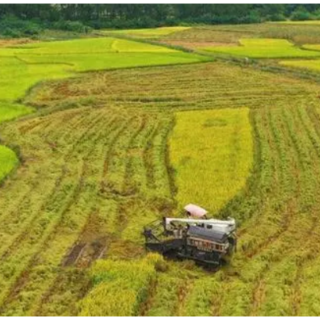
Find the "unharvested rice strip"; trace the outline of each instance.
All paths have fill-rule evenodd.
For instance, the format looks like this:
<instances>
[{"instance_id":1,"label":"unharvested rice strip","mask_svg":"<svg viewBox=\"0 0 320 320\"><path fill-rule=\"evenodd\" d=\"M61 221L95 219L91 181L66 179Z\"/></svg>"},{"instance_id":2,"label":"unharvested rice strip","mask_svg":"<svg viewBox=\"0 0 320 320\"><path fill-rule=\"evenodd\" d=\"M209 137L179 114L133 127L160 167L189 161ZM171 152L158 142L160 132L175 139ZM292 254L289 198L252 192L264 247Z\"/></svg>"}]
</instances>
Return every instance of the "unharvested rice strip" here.
<instances>
[{"instance_id":1,"label":"unharvested rice strip","mask_svg":"<svg viewBox=\"0 0 320 320\"><path fill-rule=\"evenodd\" d=\"M23 251L27 251L28 247L33 248L35 253L27 258L25 262L23 259L24 254L20 252L20 260L18 252L15 253L16 259L19 259L20 265L19 271L12 276L15 283L19 278L19 273L23 270L23 266L25 267L34 260L40 250L52 236L64 215L69 209L79 195L79 192L83 183L82 175L84 169L85 161L81 160L81 168L76 168L72 165L72 169L76 169L78 172L78 179L76 183L70 184L72 180L69 183L69 193L64 192L63 188L67 187L67 185L61 188L62 194L58 193L56 198L51 199L51 203L50 205L55 212L57 209L56 215L52 218L52 222L48 221L44 224L40 219L42 229L38 237L32 237L33 228L38 226L36 223L33 224L31 230L29 230L30 234L26 235L26 238L24 242ZM10 281L7 286L4 285L5 290L1 296L2 300L5 296L5 292L8 292L8 297L10 297L10 293L8 291L10 287ZM97 139L96 134L98 128L94 132L85 136ZM8 258L2 265L10 264L10 260L14 260L14 256L11 256L11 259ZM53 204L56 199L59 205L55 210ZM5 309L9 306L6 302L1 308ZM86 155L90 154L91 149L90 148L86 150ZM16 293L14 285L10 291ZM81 150L82 145L80 144L77 149ZM101 119L100 124L106 125L105 124ZM93 147L94 149L94 142Z\"/></svg>"}]
</instances>

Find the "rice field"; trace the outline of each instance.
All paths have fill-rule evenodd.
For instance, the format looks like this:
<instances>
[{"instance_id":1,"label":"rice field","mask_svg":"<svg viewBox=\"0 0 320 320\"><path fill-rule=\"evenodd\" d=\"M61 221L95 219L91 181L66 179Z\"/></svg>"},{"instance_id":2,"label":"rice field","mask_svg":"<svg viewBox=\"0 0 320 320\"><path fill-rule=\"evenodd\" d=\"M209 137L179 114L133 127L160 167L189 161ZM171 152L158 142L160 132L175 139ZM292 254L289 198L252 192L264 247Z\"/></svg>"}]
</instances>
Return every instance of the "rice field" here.
<instances>
[{"instance_id":1,"label":"rice field","mask_svg":"<svg viewBox=\"0 0 320 320\"><path fill-rule=\"evenodd\" d=\"M175 27L166 27L152 28L138 29L116 30L104 30L100 31L101 34L116 35L122 35L135 37L147 39L155 39L164 36L171 35L171 34L191 29L191 27L177 26L173 26Z\"/></svg>"},{"instance_id":2,"label":"rice field","mask_svg":"<svg viewBox=\"0 0 320 320\"><path fill-rule=\"evenodd\" d=\"M305 45L302 47L308 50L320 51L320 45L316 44L308 44L306 45Z\"/></svg>"},{"instance_id":3,"label":"rice field","mask_svg":"<svg viewBox=\"0 0 320 320\"><path fill-rule=\"evenodd\" d=\"M320 20L307 20L305 21L285 21L277 22L277 24L296 25L303 25L301 26L308 25L320 25Z\"/></svg>"},{"instance_id":4,"label":"rice field","mask_svg":"<svg viewBox=\"0 0 320 320\"><path fill-rule=\"evenodd\" d=\"M291 22L295 24L276 22L273 23L248 24L234 25L230 25L198 26L182 31L159 37L157 40L165 43L166 44L177 45L193 49L199 49L217 47L235 46L238 45L240 40L251 39L279 39L286 40L298 46L313 44L320 44L319 24L308 24ZM291 49L289 54L293 54Z\"/></svg>"},{"instance_id":5,"label":"rice field","mask_svg":"<svg viewBox=\"0 0 320 320\"><path fill-rule=\"evenodd\" d=\"M152 45L145 43L112 38L91 38L65 41L14 43L4 43L0 48L0 122L12 119L30 113L33 109L17 103L31 87L42 81L47 80L59 79L76 76L76 72L82 72L90 70L98 70L139 66L158 65L200 62L206 59L199 56L182 52L165 47ZM2 147L0 151L1 162L0 181L17 165L17 159L8 148Z\"/></svg>"},{"instance_id":6,"label":"rice field","mask_svg":"<svg viewBox=\"0 0 320 320\"><path fill-rule=\"evenodd\" d=\"M177 190L176 198L181 209L191 201L209 210L211 214L218 214L224 205L245 187L253 162L253 152L252 131L249 119L249 108L228 109L180 112L176 114L176 124L170 139L169 147L170 161L175 173L175 179Z\"/></svg>"},{"instance_id":7,"label":"rice field","mask_svg":"<svg viewBox=\"0 0 320 320\"><path fill-rule=\"evenodd\" d=\"M248 65L238 65L230 61L209 61L202 56L142 42L107 37L102 38L46 42L16 43L0 47L0 135L2 145L0 149L0 208L0 316L104 316L108 315L137 316L319 316L319 241L320 133L319 83L309 80L264 70ZM217 218L234 217L238 225L238 249L230 262L215 272L209 272L190 261L176 262L145 252L141 229L148 223L166 216L182 216L182 206L191 202L201 205ZM295 64L314 63L318 60L305 60L301 53L320 54L293 46L290 41L264 38L268 31L275 39L292 27L283 25L279 30L271 24L253 25L196 27L167 34L158 31L159 40L169 42L181 41L193 47L210 42L225 40L231 50L240 49L255 55L274 57L280 52L293 54L294 60L281 60L280 64ZM304 35L301 30L312 26L296 26L290 36ZM234 46L240 39L242 46Z\"/></svg>"},{"instance_id":8,"label":"rice field","mask_svg":"<svg viewBox=\"0 0 320 320\"><path fill-rule=\"evenodd\" d=\"M0 240L0 315L191 315L317 315L318 290L315 281L317 274L318 235L314 231L317 225L319 182L319 132L318 85L311 82L220 62L202 64L138 68L85 74L80 77L45 82L33 88L24 99L24 103L35 106L38 110L27 117L1 124L0 132L2 141L18 148L24 160L1 188ZM188 261L181 262L167 261L156 255L146 256L141 231L144 225L163 216L180 215L185 201L194 202L194 195L183 189L186 185L180 178L186 174L179 158L180 152L191 158L197 168L207 170L206 177L214 177L217 166L224 167L218 173L221 181L206 179L208 183L215 181L215 185L196 185L205 198L204 203L216 217L234 216L239 224L239 249L230 264L215 273L208 272ZM239 177L227 172L223 159L232 163ZM212 165L205 168L199 156L204 155ZM189 138L179 144L181 132ZM190 143L192 152L186 155ZM238 162L233 160L236 151ZM222 190L221 197L215 196Z\"/></svg>"},{"instance_id":9,"label":"rice field","mask_svg":"<svg viewBox=\"0 0 320 320\"><path fill-rule=\"evenodd\" d=\"M310 59L312 60L288 60L280 61L279 64L284 66L302 69L319 72L320 70L320 60L316 60Z\"/></svg>"},{"instance_id":10,"label":"rice field","mask_svg":"<svg viewBox=\"0 0 320 320\"><path fill-rule=\"evenodd\" d=\"M228 47L219 46L203 48L203 50L211 52L254 58L288 58L311 57L319 57L319 53L314 49L304 46L305 50L298 47L286 40L282 39L263 39L241 39L238 46L226 46Z\"/></svg>"}]
</instances>

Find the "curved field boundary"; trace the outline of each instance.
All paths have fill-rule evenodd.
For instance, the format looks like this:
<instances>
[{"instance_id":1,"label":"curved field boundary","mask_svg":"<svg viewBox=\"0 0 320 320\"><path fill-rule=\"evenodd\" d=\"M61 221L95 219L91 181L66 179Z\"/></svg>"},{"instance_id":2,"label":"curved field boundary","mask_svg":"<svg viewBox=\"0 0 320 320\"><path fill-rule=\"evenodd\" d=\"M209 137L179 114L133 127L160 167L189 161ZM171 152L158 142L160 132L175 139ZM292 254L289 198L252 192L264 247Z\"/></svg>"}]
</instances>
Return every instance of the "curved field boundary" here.
<instances>
[{"instance_id":1,"label":"curved field boundary","mask_svg":"<svg viewBox=\"0 0 320 320\"><path fill-rule=\"evenodd\" d=\"M197 56L159 46L132 41L109 38L95 38L89 39L35 43L3 48L0 48L0 56L2 56L0 63L0 121L9 120L28 113L33 109L20 105L14 105L15 101L22 98L27 90L40 81L51 79L64 78L75 75L71 72L81 71L98 70L131 67L149 65L155 65L198 62L202 59ZM2 160L7 162L1 166L4 170L0 174L0 181L16 164L13 159L9 157L9 153L2 148ZM163 55L163 53L171 53L171 55Z\"/></svg>"},{"instance_id":2,"label":"curved field boundary","mask_svg":"<svg viewBox=\"0 0 320 320\"><path fill-rule=\"evenodd\" d=\"M124 304L128 313L136 315L283 315L319 314L317 286L314 280L319 276L319 269L316 265L319 239L318 226L320 171L320 141L318 99L319 86L314 83L219 63L124 70L102 72L45 84L35 89L29 98L32 103L50 108L40 117L30 117L1 126L1 138L18 146L26 160L1 190L0 205L4 210L0 213L1 293L1 315L72 315L94 313L96 301L103 301L105 310L114 311L106 298L132 281L137 285L134 290L126 293ZM176 213L175 190L172 186L172 172L168 158L167 137L173 126L175 113L187 113L191 110L199 114L240 113L252 132L254 155L251 177L246 181L246 186L222 208L221 214L233 216L240 222L238 251L227 266L212 274L187 261L177 263L172 261L151 263L150 277L145 277L145 269L142 228L147 222ZM218 119L206 116L207 129L217 131L226 127L221 114ZM127 266L128 260L137 272L133 280L130 270L123 269L117 275L117 267ZM101 257L105 258L100 269L93 261ZM231 138L228 150L236 145ZM214 198L214 189L207 193ZM110 279L98 283L99 279Z\"/></svg>"}]
</instances>

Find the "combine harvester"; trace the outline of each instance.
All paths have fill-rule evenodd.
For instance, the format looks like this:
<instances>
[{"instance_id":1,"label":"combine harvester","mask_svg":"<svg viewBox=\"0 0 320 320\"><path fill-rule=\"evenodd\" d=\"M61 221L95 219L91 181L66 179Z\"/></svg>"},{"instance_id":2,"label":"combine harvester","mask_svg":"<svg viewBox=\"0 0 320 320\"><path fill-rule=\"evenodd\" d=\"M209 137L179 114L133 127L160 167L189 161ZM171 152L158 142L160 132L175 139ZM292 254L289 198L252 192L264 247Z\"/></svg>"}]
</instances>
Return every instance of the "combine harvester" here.
<instances>
[{"instance_id":1,"label":"combine harvester","mask_svg":"<svg viewBox=\"0 0 320 320\"><path fill-rule=\"evenodd\" d=\"M161 221L156 221L148 225L144 229L145 243L147 250L155 251L167 256L171 256L184 259L191 259L201 264L208 266L220 266L222 262L232 255L236 248L236 224L234 219L230 218L227 220L207 219L207 210L192 204L188 204L185 208L187 214L187 218L165 218Z\"/></svg>"}]
</instances>

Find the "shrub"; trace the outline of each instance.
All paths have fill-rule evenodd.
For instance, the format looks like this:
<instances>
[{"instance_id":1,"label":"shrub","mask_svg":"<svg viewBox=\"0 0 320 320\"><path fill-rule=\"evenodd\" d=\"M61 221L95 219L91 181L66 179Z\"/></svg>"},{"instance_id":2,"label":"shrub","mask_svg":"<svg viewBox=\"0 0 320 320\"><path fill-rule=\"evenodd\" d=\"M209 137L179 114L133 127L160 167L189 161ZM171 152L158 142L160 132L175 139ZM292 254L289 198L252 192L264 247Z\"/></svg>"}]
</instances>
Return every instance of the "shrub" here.
<instances>
[{"instance_id":1,"label":"shrub","mask_svg":"<svg viewBox=\"0 0 320 320\"><path fill-rule=\"evenodd\" d=\"M286 18L283 14L275 13L277 14L270 15L268 19L268 20L273 21L285 21L286 19Z\"/></svg>"},{"instance_id":2,"label":"shrub","mask_svg":"<svg viewBox=\"0 0 320 320\"><path fill-rule=\"evenodd\" d=\"M42 29L42 27L37 22L28 20L28 21L23 20L19 19L14 16L5 16L0 22L0 32L3 36L12 37L17 37L30 36L39 34Z\"/></svg>"},{"instance_id":3,"label":"shrub","mask_svg":"<svg viewBox=\"0 0 320 320\"><path fill-rule=\"evenodd\" d=\"M302 7L298 7L292 14L291 16L291 20L295 21L299 21L310 20L312 19L312 15L307 11L303 8Z\"/></svg>"},{"instance_id":4,"label":"shrub","mask_svg":"<svg viewBox=\"0 0 320 320\"><path fill-rule=\"evenodd\" d=\"M54 23L53 23L51 27L54 29L76 32L81 33L87 33L91 31L91 28L85 25L78 21L71 21L65 20L61 20Z\"/></svg>"}]
</instances>

